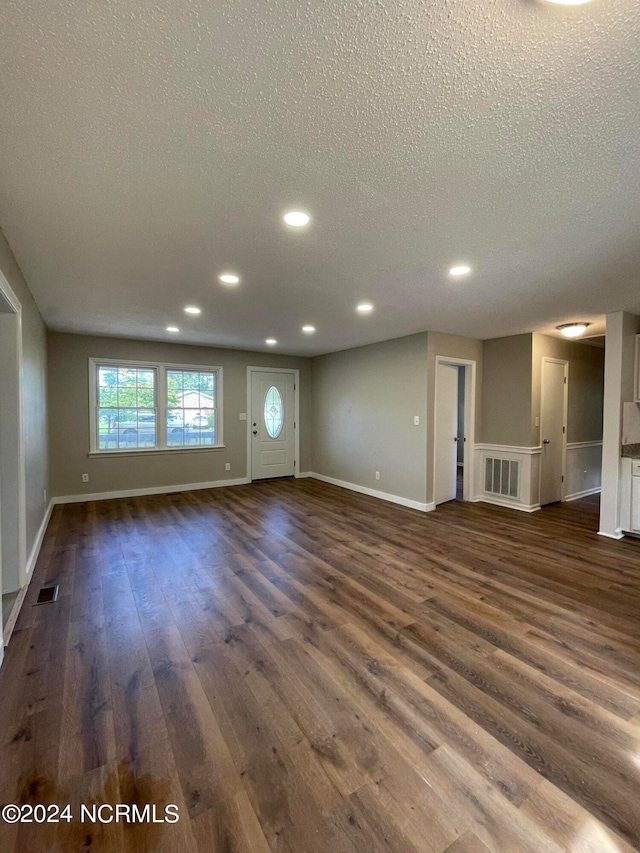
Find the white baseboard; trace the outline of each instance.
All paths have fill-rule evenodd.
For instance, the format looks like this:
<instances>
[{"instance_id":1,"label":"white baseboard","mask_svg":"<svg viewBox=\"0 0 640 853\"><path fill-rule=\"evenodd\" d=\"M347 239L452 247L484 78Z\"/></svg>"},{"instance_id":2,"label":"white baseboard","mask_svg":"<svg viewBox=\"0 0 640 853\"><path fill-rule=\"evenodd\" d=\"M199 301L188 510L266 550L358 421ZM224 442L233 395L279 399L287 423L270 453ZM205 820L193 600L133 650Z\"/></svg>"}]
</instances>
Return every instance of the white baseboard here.
<instances>
[{"instance_id":1,"label":"white baseboard","mask_svg":"<svg viewBox=\"0 0 640 853\"><path fill-rule=\"evenodd\" d=\"M524 512L531 513L540 510L540 504L527 505L522 503L508 501L497 498L486 496L480 496L472 498L472 502L482 502L507 508Z\"/></svg>"},{"instance_id":2,"label":"white baseboard","mask_svg":"<svg viewBox=\"0 0 640 853\"><path fill-rule=\"evenodd\" d=\"M622 531L618 531L614 534L607 533L602 531L598 531L598 535L608 538L616 540L622 539L626 535Z\"/></svg>"},{"instance_id":3,"label":"white baseboard","mask_svg":"<svg viewBox=\"0 0 640 853\"><path fill-rule=\"evenodd\" d=\"M51 500L55 504L61 504L105 500L110 499L174 493L247 484L249 480L244 477L234 479L203 482L168 486L163 486L107 492L60 496L55 497Z\"/></svg>"},{"instance_id":4,"label":"white baseboard","mask_svg":"<svg viewBox=\"0 0 640 853\"><path fill-rule=\"evenodd\" d=\"M307 475L318 480L366 495L397 504L424 512L434 511L435 507L435 503L425 503L416 501L399 496L372 489L316 473L312 472Z\"/></svg>"},{"instance_id":5,"label":"white baseboard","mask_svg":"<svg viewBox=\"0 0 640 853\"><path fill-rule=\"evenodd\" d=\"M308 478L316 476L311 472L300 472L295 475L297 479L302 478Z\"/></svg>"},{"instance_id":6,"label":"white baseboard","mask_svg":"<svg viewBox=\"0 0 640 853\"><path fill-rule=\"evenodd\" d=\"M35 540L25 568L27 577L31 576L33 570L37 561L44 538L54 505L54 499L51 499L49 502Z\"/></svg>"},{"instance_id":7,"label":"white baseboard","mask_svg":"<svg viewBox=\"0 0 640 853\"><path fill-rule=\"evenodd\" d=\"M600 493L600 486L594 488L586 490L569 495L565 496L564 501L568 502L577 500L581 498Z\"/></svg>"}]
</instances>

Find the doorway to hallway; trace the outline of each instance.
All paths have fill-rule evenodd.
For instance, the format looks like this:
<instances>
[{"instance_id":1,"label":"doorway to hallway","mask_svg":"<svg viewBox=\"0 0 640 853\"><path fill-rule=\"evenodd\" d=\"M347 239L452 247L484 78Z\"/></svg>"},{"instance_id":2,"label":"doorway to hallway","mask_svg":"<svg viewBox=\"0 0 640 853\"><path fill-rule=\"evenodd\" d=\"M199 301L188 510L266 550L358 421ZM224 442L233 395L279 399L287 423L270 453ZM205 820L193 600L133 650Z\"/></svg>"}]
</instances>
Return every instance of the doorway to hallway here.
<instances>
[{"instance_id":1,"label":"doorway to hallway","mask_svg":"<svg viewBox=\"0 0 640 853\"><path fill-rule=\"evenodd\" d=\"M471 500L473 491L473 454L475 415L475 362L440 356L436 356L434 419L434 501L436 505L453 500Z\"/></svg>"}]
</instances>

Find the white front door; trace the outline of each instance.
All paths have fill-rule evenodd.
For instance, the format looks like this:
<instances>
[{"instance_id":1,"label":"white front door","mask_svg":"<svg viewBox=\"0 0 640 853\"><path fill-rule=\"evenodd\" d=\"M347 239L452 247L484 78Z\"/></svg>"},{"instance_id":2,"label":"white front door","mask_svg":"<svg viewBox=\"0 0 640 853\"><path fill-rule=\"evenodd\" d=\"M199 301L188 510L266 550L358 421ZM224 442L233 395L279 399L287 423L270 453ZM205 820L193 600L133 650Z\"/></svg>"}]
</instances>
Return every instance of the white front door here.
<instances>
[{"instance_id":1,"label":"white front door","mask_svg":"<svg viewBox=\"0 0 640 853\"><path fill-rule=\"evenodd\" d=\"M543 505L561 500L563 496L563 482L566 400L567 386L565 381L567 370L567 362L543 359L542 366L541 401L541 435L542 445L540 499L540 504Z\"/></svg>"},{"instance_id":2,"label":"white front door","mask_svg":"<svg viewBox=\"0 0 640 853\"><path fill-rule=\"evenodd\" d=\"M251 480L270 478L291 476L295 474L295 380L293 374L283 373L251 371L251 409L249 422L251 438Z\"/></svg>"},{"instance_id":3,"label":"white front door","mask_svg":"<svg viewBox=\"0 0 640 853\"><path fill-rule=\"evenodd\" d=\"M458 416L458 391L459 369L457 365L442 363L437 363L436 370L435 433L435 505L456 499L457 458Z\"/></svg>"}]
</instances>

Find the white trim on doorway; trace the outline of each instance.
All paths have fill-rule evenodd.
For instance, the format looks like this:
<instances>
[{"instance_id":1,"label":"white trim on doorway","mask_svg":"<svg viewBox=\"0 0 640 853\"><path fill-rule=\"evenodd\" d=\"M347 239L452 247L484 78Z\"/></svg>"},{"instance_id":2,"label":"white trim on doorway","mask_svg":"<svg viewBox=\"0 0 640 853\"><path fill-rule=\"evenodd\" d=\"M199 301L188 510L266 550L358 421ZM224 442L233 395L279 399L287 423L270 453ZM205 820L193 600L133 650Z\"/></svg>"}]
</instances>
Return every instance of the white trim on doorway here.
<instances>
[{"instance_id":1,"label":"white trim on doorway","mask_svg":"<svg viewBox=\"0 0 640 853\"><path fill-rule=\"evenodd\" d=\"M246 408L247 446L246 477L247 482L252 482L252 451L251 438L252 376L253 372L287 374L294 375L294 454L295 478L302 476L299 471L300 465L300 408L299 404L300 384L300 369L251 366L247 366L247 404Z\"/></svg>"},{"instance_id":2,"label":"white trim on doorway","mask_svg":"<svg viewBox=\"0 0 640 853\"><path fill-rule=\"evenodd\" d=\"M471 502L474 498L474 452L475 444L476 388L476 361L440 355L435 355L434 391L434 411L432 421L434 434L433 439L433 463L430 477L432 481L432 495L435 495L435 479L437 444L437 437L435 433L436 415L438 400L437 377L439 364L447 364L465 367L465 417L463 466L464 470L463 485L463 500Z\"/></svg>"},{"instance_id":3,"label":"white trim on doorway","mask_svg":"<svg viewBox=\"0 0 640 853\"><path fill-rule=\"evenodd\" d=\"M26 483L25 476L26 466L24 442L24 418L22 394L23 372L22 312L21 304L1 270L0 271L0 298L11 308L11 312L16 316L16 341L17 351L16 355L17 371L17 398L15 402L18 413L18 432L15 443L18 449L18 477L17 490L18 512L18 551L19 555L18 570L19 586L22 587L27 581L28 577L26 535Z\"/></svg>"}]
</instances>

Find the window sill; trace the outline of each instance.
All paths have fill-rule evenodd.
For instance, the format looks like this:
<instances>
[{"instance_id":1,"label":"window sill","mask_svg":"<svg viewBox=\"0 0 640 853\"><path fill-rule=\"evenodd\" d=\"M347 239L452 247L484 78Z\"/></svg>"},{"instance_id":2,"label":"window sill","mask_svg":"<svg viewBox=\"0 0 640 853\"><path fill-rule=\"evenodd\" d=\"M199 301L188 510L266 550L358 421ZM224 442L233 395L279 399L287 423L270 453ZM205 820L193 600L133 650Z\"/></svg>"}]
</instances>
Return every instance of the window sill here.
<instances>
[{"instance_id":1,"label":"window sill","mask_svg":"<svg viewBox=\"0 0 640 853\"><path fill-rule=\"evenodd\" d=\"M226 449L225 444L213 445L191 446L168 448L141 448L110 450L91 451L86 455L89 457L119 457L137 455L137 456L150 455L171 455L188 453L193 452L217 451Z\"/></svg>"}]
</instances>

